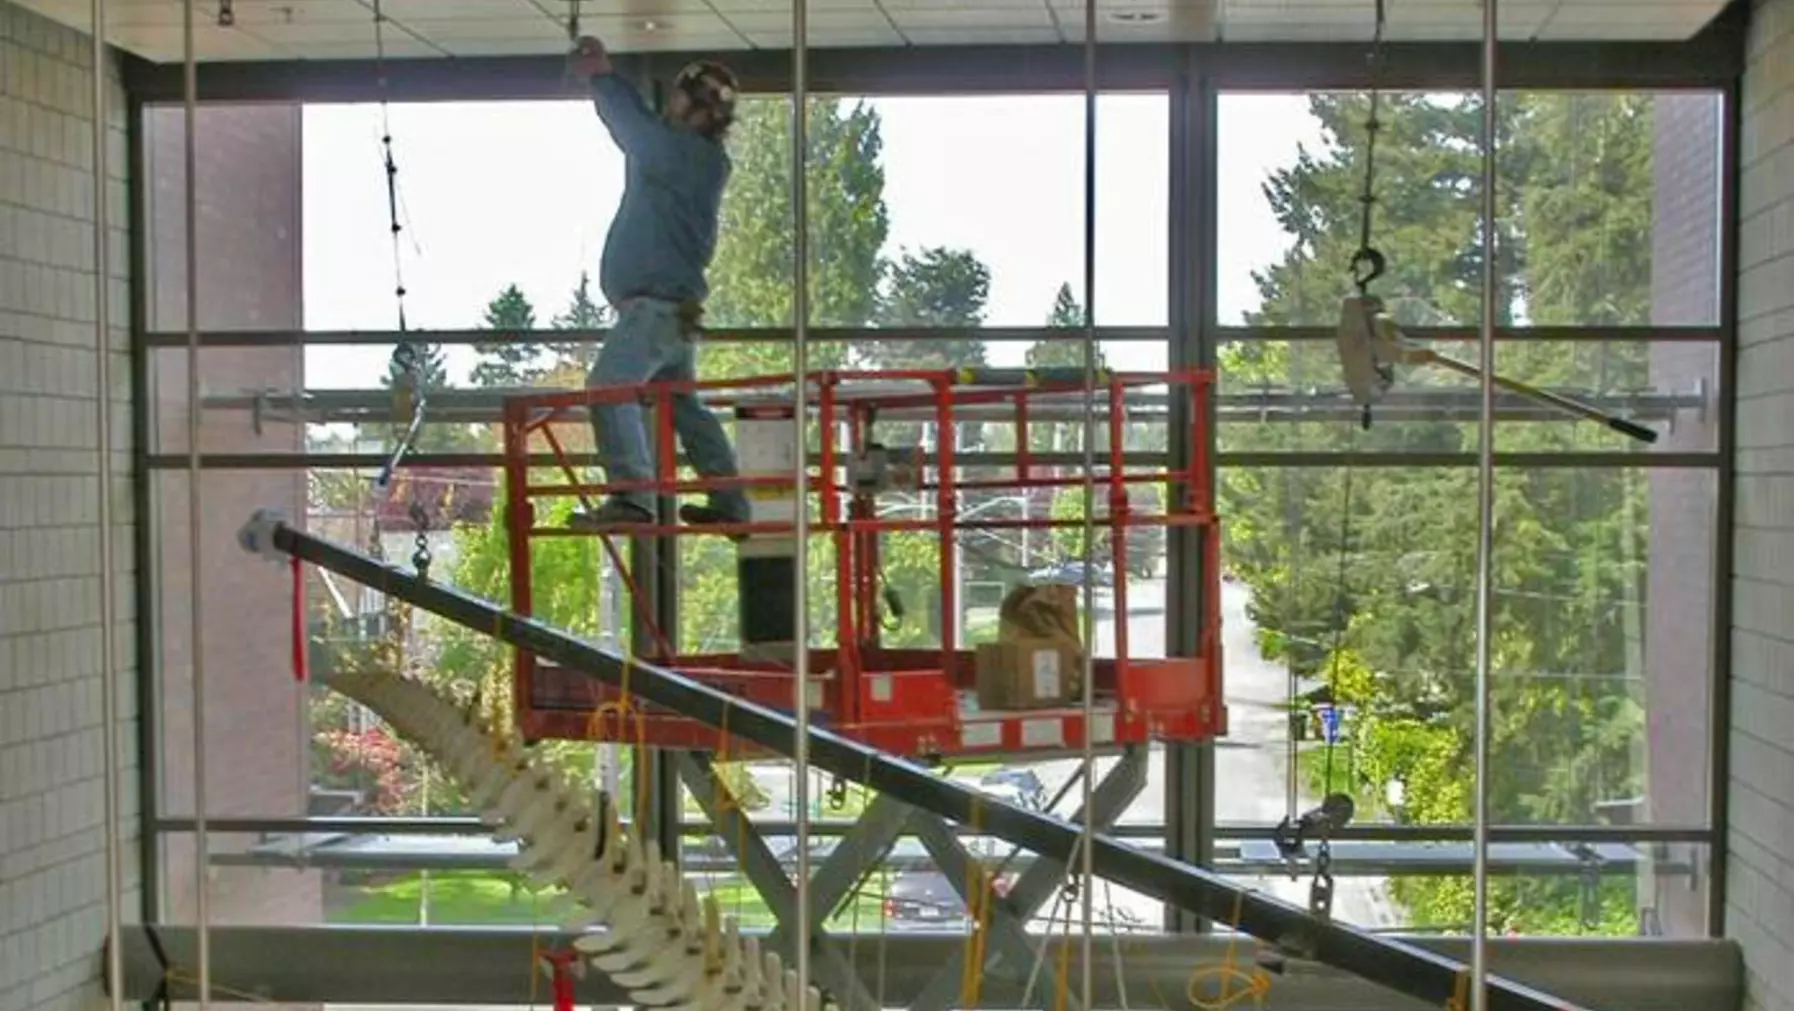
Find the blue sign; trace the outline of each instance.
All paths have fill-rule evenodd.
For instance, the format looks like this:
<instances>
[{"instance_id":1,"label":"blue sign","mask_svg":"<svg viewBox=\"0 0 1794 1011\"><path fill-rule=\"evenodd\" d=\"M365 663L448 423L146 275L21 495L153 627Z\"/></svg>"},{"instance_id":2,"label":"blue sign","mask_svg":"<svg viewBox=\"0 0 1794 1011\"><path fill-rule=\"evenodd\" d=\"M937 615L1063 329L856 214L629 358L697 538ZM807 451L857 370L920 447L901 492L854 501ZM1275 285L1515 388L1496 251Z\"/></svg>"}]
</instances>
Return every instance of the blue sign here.
<instances>
[{"instance_id":1,"label":"blue sign","mask_svg":"<svg viewBox=\"0 0 1794 1011\"><path fill-rule=\"evenodd\" d=\"M1342 708L1331 705L1316 706L1321 721L1323 734L1326 743L1333 744L1338 743L1342 736L1341 731L1344 714Z\"/></svg>"}]
</instances>

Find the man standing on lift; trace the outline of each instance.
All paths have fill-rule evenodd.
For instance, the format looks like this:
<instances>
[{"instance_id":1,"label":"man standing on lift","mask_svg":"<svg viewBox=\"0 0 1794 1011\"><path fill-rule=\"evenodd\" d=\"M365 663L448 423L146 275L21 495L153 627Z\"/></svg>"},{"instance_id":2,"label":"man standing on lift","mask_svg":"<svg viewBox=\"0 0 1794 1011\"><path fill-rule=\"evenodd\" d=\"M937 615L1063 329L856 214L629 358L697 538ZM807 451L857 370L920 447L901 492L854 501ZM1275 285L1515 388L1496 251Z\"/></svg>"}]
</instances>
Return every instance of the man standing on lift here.
<instances>
[{"instance_id":1,"label":"man standing on lift","mask_svg":"<svg viewBox=\"0 0 1794 1011\"><path fill-rule=\"evenodd\" d=\"M737 89L734 75L720 63L701 61L687 66L675 78L662 116L655 116L632 83L616 73L603 43L589 37L580 39L572 56L573 72L590 81L597 112L626 159L624 193L606 239L600 270L600 289L618 314L587 380L588 387L639 387L653 381L692 382L709 266L715 251L721 200L733 167L723 144L733 120ZM598 460L611 484L652 481L656 472L639 399L591 405ZM738 474L736 456L720 421L689 390L671 396L673 427L695 471L703 478L732 478ZM645 489L618 491L600 506L575 516L574 525L588 529L651 523L655 518L655 492ZM687 504L680 508L680 519L692 524L747 522L751 512L742 489L712 489L705 505Z\"/></svg>"}]
</instances>

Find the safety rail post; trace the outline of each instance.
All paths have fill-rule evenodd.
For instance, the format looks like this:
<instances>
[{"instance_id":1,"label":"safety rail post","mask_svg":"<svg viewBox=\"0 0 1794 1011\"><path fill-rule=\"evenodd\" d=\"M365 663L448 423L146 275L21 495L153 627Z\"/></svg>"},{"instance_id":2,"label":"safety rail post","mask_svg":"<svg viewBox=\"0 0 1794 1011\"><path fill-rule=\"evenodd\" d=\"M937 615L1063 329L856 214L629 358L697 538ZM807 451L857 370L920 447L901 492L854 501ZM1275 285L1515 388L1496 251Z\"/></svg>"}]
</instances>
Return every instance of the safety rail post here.
<instances>
[{"instance_id":1,"label":"safety rail post","mask_svg":"<svg viewBox=\"0 0 1794 1011\"><path fill-rule=\"evenodd\" d=\"M534 526L534 508L528 493L529 432L527 404L508 397L502 407L505 521L511 578L511 610L520 615L533 615L531 532ZM513 645L513 711L520 714L528 711L536 667L535 656L522 647Z\"/></svg>"},{"instance_id":2,"label":"safety rail post","mask_svg":"<svg viewBox=\"0 0 1794 1011\"><path fill-rule=\"evenodd\" d=\"M655 386L654 405L655 455L657 479L654 495L657 500L665 496L671 496L676 500L679 493L677 474L677 448L672 406L672 394L667 384L658 382ZM658 500L653 511L658 518L660 511Z\"/></svg>"},{"instance_id":3,"label":"safety rail post","mask_svg":"<svg viewBox=\"0 0 1794 1011\"><path fill-rule=\"evenodd\" d=\"M1188 492L1195 500L1190 507L1192 511L1201 513L1211 522L1214 517L1214 475L1210 463L1208 438L1214 372L1200 368L1189 373L1189 385L1192 409L1190 439L1195 449L1191 459L1191 471Z\"/></svg>"},{"instance_id":4,"label":"safety rail post","mask_svg":"<svg viewBox=\"0 0 1794 1011\"><path fill-rule=\"evenodd\" d=\"M852 565L856 614L856 645L862 655L880 644L880 628L877 615L877 533L855 525L850 536L853 554ZM867 452L870 444L870 408L854 403L849 410L849 450L857 456ZM851 521L869 520L875 516L870 497L856 491L848 499L848 516Z\"/></svg>"},{"instance_id":5,"label":"safety rail post","mask_svg":"<svg viewBox=\"0 0 1794 1011\"><path fill-rule=\"evenodd\" d=\"M1109 439L1109 528L1112 577L1111 591L1117 680L1129 666L1126 562L1130 515L1129 489L1124 468L1126 428L1124 397L1125 384L1120 377L1112 374L1108 383Z\"/></svg>"},{"instance_id":6,"label":"safety rail post","mask_svg":"<svg viewBox=\"0 0 1794 1011\"><path fill-rule=\"evenodd\" d=\"M841 708L846 722L858 722L861 714L861 665L859 661L852 605L853 584L851 580L852 561L849 529L842 523L841 492L836 476L838 466L836 402L837 377L831 372L819 375L817 403L819 451L818 496L823 525L829 530L835 553L837 627L836 632L836 682L841 693ZM807 446L801 446L799 452L807 452Z\"/></svg>"},{"instance_id":7,"label":"safety rail post","mask_svg":"<svg viewBox=\"0 0 1794 1011\"><path fill-rule=\"evenodd\" d=\"M957 560L954 526L957 516L956 466L955 462L956 436L951 409L953 390L951 373L943 373L930 380L936 400L937 448L937 529L940 540L941 662L943 670L955 670L957 630L957 597L953 576Z\"/></svg>"},{"instance_id":8,"label":"safety rail post","mask_svg":"<svg viewBox=\"0 0 1794 1011\"><path fill-rule=\"evenodd\" d=\"M1028 430L1029 422L1029 405L1031 389L1024 385L1016 394L1015 399L1016 409L1015 414L1016 476L1018 484L1026 495L1026 483L1030 478L1032 466L1032 456Z\"/></svg>"}]
</instances>

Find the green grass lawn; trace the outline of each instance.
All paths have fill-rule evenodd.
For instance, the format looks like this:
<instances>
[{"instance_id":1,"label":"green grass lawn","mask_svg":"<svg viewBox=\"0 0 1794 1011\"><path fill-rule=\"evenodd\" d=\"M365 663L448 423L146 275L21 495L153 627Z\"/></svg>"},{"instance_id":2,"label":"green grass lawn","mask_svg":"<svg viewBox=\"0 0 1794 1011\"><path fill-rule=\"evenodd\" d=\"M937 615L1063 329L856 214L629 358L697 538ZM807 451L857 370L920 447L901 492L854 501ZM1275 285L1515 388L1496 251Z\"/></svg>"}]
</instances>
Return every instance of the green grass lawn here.
<instances>
[{"instance_id":1,"label":"green grass lawn","mask_svg":"<svg viewBox=\"0 0 1794 1011\"><path fill-rule=\"evenodd\" d=\"M465 870L411 875L384 883L346 887L327 919L335 925L415 925L423 922L422 905L427 886L429 924L440 926L555 926L555 912L565 906L560 890L533 890L520 886L513 888L511 877ZM736 877L700 876L695 880L700 893L714 894L724 914L737 917L745 928L772 928L776 923L772 913L747 882ZM858 930L876 932L880 923L880 883L876 878L867 882L864 895L844 904L830 922L832 930L854 929L856 906Z\"/></svg>"},{"instance_id":2,"label":"green grass lawn","mask_svg":"<svg viewBox=\"0 0 1794 1011\"><path fill-rule=\"evenodd\" d=\"M416 924L424 921L422 910L426 887L428 894L428 922L433 925L473 926L494 925L529 925L548 921L557 905L560 890L536 891L520 885L514 888L510 877L471 871L454 871L412 875L374 885L353 886L327 919L334 924Z\"/></svg>"}]
</instances>

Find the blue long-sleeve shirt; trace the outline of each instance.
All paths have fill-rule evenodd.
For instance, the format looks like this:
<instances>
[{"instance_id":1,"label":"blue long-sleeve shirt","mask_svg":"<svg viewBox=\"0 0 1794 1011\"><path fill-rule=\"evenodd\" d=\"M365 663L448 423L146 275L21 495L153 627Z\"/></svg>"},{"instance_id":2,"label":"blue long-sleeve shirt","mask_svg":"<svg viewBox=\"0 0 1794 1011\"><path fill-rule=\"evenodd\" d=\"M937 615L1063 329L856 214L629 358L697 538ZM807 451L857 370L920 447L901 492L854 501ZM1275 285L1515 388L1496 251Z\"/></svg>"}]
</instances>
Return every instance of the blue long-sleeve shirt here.
<instances>
[{"instance_id":1,"label":"blue long-sleeve shirt","mask_svg":"<svg viewBox=\"0 0 1794 1011\"><path fill-rule=\"evenodd\" d=\"M631 82L614 73L594 76L591 81L597 113L626 157L625 190L605 242L600 269L600 289L613 305L639 296L675 301L702 301L709 293L705 273L715 252L721 199L732 169L722 143L677 127L653 113Z\"/></svg>"}]
</instances>

